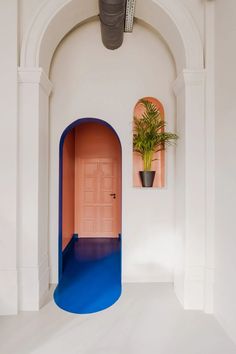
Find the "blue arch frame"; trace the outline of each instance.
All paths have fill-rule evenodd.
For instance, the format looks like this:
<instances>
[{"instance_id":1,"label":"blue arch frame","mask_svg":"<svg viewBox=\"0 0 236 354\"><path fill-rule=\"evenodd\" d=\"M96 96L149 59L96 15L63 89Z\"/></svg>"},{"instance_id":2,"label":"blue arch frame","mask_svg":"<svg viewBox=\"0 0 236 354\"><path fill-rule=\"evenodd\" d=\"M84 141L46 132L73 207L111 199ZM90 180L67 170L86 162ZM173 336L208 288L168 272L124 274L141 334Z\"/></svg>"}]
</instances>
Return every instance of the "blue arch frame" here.
<instances>
[{"instance_id":1,"label":"blue arch frame","mask_svg":"<svg viewBox=\"0 0 236 354\"><path fill-rule=\"evenodd\" d=\"M122 175L122 147L120 139L117 133L113 127L108 123L105 121L98 118L79 118L66 127L61 136L59 146L59 228L58 251L58 282L60 281L62 274L62 227L63 215L62 211L63 197L62 191L63 169L63 148L65 139L68 133L76 127L81 124L95 122L107 127L113 131L118 140L120 145L121 157L121 177ZM122 195L121 197L121 209L122 207ZM122 216L121 218L121 228L122 226Z\"/></svg>"}]
</instances>

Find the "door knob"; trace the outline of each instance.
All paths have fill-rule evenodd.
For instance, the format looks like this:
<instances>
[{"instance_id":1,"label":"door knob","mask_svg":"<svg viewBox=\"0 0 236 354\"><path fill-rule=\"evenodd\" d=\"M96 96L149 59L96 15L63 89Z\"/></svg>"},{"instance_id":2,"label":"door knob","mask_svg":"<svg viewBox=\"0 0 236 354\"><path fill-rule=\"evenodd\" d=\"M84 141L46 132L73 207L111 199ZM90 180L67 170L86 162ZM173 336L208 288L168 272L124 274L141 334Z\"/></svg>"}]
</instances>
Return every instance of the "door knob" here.
<instances>
[{"instance_id":1,"label":"door knob","mask_svg":"<svg viewBox=\"0 0 236 354\"><path fill-rule=\"evenodd\" d=\"M110 196L113 196L113 199L116 199L116 193L111 193Z\"/></svg>"}]
</instances>

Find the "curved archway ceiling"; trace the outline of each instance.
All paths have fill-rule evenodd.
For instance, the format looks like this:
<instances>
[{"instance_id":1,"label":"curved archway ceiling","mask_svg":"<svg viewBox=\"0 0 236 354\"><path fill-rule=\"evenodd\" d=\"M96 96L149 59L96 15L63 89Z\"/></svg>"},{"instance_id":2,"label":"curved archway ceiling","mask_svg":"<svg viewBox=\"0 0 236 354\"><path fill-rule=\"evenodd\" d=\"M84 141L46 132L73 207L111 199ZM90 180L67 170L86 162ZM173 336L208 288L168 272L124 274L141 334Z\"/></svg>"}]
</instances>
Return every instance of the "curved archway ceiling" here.
<instances>
[{"instance_id":1,"label":"curved archway ceiling","mask_svg":"<svg viewBox=\"0 0 236 354\"><path fill-rule=\"evenodd\" d=\"M135 3L136 0L99 0L99 5L101 29L102 42L107 49L113 50L118 48L122 45L123 41L123 32L132 32Z\"/></svg>"}]
</instances>

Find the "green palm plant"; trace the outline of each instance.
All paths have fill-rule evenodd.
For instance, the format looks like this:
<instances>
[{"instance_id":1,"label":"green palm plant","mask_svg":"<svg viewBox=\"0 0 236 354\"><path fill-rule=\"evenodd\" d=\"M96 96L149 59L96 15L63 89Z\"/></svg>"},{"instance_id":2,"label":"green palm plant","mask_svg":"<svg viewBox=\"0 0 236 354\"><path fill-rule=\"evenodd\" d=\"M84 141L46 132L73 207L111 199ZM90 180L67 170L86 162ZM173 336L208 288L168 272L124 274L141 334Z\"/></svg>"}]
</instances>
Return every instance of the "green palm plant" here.
<instances>
[{"instance_id":1,"label":"green palm plant","mask_svg":"<svg viewBox=\"0 0 236 354\"><path fill-rule=\"evenodd\" d=\"M141 118L134 117L133 149L133 150L141 155L143 161L144 171L151 171L152 164L154 153L164 150L166 146L174 143L179 138L176 134L169 132L164 132L165 123L162 119L159 111L155 105L151 102L142 98L139 102L144 105L145 109L144 113L142 114Z\"/></svg>"}]
</instances>

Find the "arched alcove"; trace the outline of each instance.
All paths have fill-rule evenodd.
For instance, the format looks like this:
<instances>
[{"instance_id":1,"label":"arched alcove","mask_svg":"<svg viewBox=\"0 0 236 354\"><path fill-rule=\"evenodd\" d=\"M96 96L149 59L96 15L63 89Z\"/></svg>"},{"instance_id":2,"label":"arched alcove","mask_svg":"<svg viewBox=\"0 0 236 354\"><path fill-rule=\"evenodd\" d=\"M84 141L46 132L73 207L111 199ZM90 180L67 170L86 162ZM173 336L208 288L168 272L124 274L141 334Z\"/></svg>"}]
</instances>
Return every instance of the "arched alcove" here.
<instances>
[{"instance_id":1,"label":"arched alcove","mask_svg":"<svg viewBox=\"0 0 236 354\"><path fill-rule=\"evenodd\" d=\"M74 27L88 19L98 15L98 2L95 0L90 0L84 1L78 4L78 0L51 0L43 3L34 17L24 38L22 45L20 62L22 67L42 67L47 75L48 73L52 57L57 46L65 35ZM171 49L174 56L179 74L185 68L193 70L203 68L203 51L200 36L191 16L180 1L172 0L138 0L136 6L136 17L144 21L149 24L161 34Z\"/></svg>"},{"instance_id":2,"label":"arched alcove","mask_svg":"<svg viewBox=\"0 0 236 354\"><path fill-rule=\"evenodd\" d=\"M28 31L23 40L19 73L20 96L19 100L20 112L20 140L19 159L25 163L20 165L19 178L20 199L19 204L21 211L19 226L20 242L20 256L21 278L20 285L21 309L37 309L43 302L47 294L49 281L48 256L48 138L48 103L52 85L47 76L54 51L62 39L70 30L83 21L98 14L97 1L93 0L81 2L79 6L77 0L51 0L43 3L38 12L33 19ZM177 66L178 76L174 86L177 99L177 132L180 137L177 149L176 176L176 231L175 292L185 308L195 308L200 309L204 308L205 248L205 161L204 118L204 85L203 50L199 34L190 15L181 3L175 0L140 0L137 4L136 16L157 30L166 41L174 57ZM32 287L30 295L26 290L28 289L29 269ZM28 223L24 223L33 212L34 217ZM28 146L31 146L31 154L28 153ZM200 210L196 215L195 210ZM29 241L31 246L29 251ZM26 133L30 130L31 134Z\"/></svg>"},{"instance_id":3,"label":"arched alcove","mask_svg":"<svg viewBox=\"0 0 236 354\"><path fill-rule=\"evenodd\" d=\"M162 150L154 153L152 164L152 169L157 172L154 179L153 187L158 187L160 188L165 186L165 154L164 150ZM137 102L134 108L134 117L140 119L144 111L144 107L141 101L144 100L148 101L155 105L156 108L160 115L162 121L165 121L165 114L163 105L160 101L153 97L143 97ZM137 152L133 152L133 187L142 187L141 181L139 177L139 171L143 170L143 165L141 156ZM162 130L163 131L164 127Z\"/></svg>"},{"instance_id":4,"label":"arched alcove","mask_svg":"<svg viewBox=\"0 0 236 354\"><path fill-rule=\"evenodd\" d=\"M75 29L63 40L55 53L51 67L50 77L54 84L54 92L50 100L50 218L49 222L50 230L50 254L52 279L57 282L57 269L55 245L57 232L57 206L55 202L57 198L57 170L58 162L57 146L61 132L70 122L70 117L83 116L89 112L93 116L102 117L114 127L121 138L123 149L123 180L124 192L122 197L125 210L123 217L125 231L122 245L125 250L125 255L123 259L123 279L139 277L138 263L141 256L143 262L141 279L156 279L164 281L172 281L171 270L172 266L171 253L174 229L173 205L174 201L174 149L170 149L166 163L168 171L167 180L168 187L159 195L144 193L140 195L141 190L134 192L130 176L132 179L132 165L130 161L132 154L131 147L129 142L132 135L132 113L135 102L145 92L156 93L165 102L168 125L171 130L175 130L175 120L176 110L174 96L172 92L172 83L176 75L175 66L172 56L162 39L152 29L140 22L136 23L133 35L126 39L124 44L118 52L107 51L100 40L99 21L93 20ZM133 62L133 58L139 56L141 43L144 52L140 60ZM146 205L145 216L142 216L143 211L140 207L140 202ZM150 71L142 70L148 64L154 68ZM153 265L152 269L147 268L150 261ZM148 222L147 218L153 218L153 223ZM159 81L153 80L153 76L159 77ZM144 235L149 235L147 244ZM123 70L117 70L121 65ZM158 204L155 202L158 196ZM155 66L158 60L159 65Z\"/></svg>"}]
</instances>

